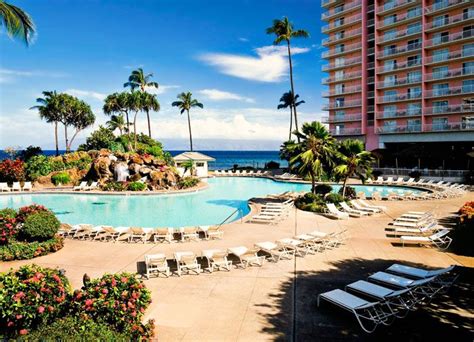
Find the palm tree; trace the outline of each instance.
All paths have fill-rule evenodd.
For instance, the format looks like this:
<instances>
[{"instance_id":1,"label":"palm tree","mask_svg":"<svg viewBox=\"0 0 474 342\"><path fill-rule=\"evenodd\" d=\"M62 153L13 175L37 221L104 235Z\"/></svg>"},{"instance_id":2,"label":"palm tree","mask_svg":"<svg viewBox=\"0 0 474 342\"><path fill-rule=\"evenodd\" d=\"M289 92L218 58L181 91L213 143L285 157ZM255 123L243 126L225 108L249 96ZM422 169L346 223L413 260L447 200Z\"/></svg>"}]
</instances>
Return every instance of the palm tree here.
<instances>
[{"instance_id":1,"label":"palm tree","mask_svg":"<svg viewBox=\"0 0 474 342\"><path fill-rule=\"evenodd\" d=\"M129 111L134 111L135 113L133 121L134 131L134 148L136 151L137 145L137 127L136 122L138 114L143 108L143 94L139 92L135 91L133 91L129 94L129 98L127 102L128 107Z\"/></svg>"},{"instance_id":2,"label":"palm tree","mask_svg":"<svg viewBox=\"0 0 474 342\"><path fill-rule=\"evenodd\" d=\"M128 102L130 99L130 93L126 92L121 92L119 93L114 93L109 95L105 98L104 103L103 110L106 115L110 115L114 113L117 113L125 115L126 121L126 131L128 134L131 124L129 118L129 107Z\"/></svg>"},{"instance_id":3,"label":"palm tree","mask_svg":"<svg viewBox=\"0 0 474 342\"><path fill-rule=\"evenodd\" d=\"M287 46L290 76L291 93L295 94L294 84L293 77L293 68L291 54L291 38L309 38L309 33L305 30L295 30L292 23L288 19L286 16L281 19L275 19L272 26L266 29L266 34L275 34L276 37L274 41L274 45L278 45L283 42L286 42ZM295 129L298 133L298 127L297 114L296 107L294 107Z\"/></svg>"},{"instance_id":4,"label":"palm tree","mask_svg":"<svg viewBox=\"0 0 474 342\"><path fill-rule=\"evenodd\" d=\"M312 122L303 124L301 132L293 132L300 140L299 144L292 141L286 142L282 147L280 154L290 156L290 166L296 168L300 174L304 176L309 175L311 179L312 187L312 192L315 193L316 179L320 179L324 168L332 165L335 151L335 140L330 134L325 126L318 122Z\"/></svg>"},{"instance_id":5,"label":"palm tree","mask_svg":"<svg viewBox=\"0 0 474 342\"><path fill-rule=\"evenodd\" d=\"M123 133L123 131L127 132L128 130L123 115L112 115L110 119L106 122L107 128L111 130L112 131L116 131L114 130L118 129L120 133L120 137Z\"/></svg>"},{"instance_id":6,"label":"palm tree","mask_svg":"<svg viewBox=\"0 0 474 342\"><path fill-rule=\"evenodd\" d=\"M137 70L132 71L131 75L129 76L128 81L124 85L124 87L129 87L133 91L140 87L141 92L146 92L146 88L158 88L159 86L157 82L149 81L153 77L153 73L145 74L142 68L138 68ZM148 129L148 134L151 139L151 126L150 122L149 111L145 109L147 115Z\"/></svg>"},{"instance_id":7,"label":"palm tree","mask_svg":"<svg viewBox=\"0 0 474 342\"><path fill-rule=\"evenodd\" d=\"M16 38L23 41L27 46L31 41L33 34L34 36L35 30L34 23L29 15L21 9L19 7L9 4L2 0L0 0L0 19L1 25L5 26L7 33L10 37Z\"/></svg>"},{"instance_id":8,"label":"palm tree","mask_svg":"<svg viewBox=\"0 0 474 342\"><path fill-rule=\"evenodd\" d=\"M356 176L364 183L367 177L371 175L372 169L372 165L374 161L372 154L364 149L364 145L361 141L349 139L340 143L337 153L338 164L334 169L337 175L339 175L343 180L342 196L345 197L346 185L348 178Z\"/></svg>"},{"instance_id":9,"label":"palm tree","mask_svg":"<svg viewBox=\"0 0 474 342\"><path fill-rule=\"evenodd\" d=\"M172 103L172 106L177 107L180 109L180 115L187 111L188 125L190 140L190 151L193 151L192 134L190 118L190 114L189 112L191 108L196 107L203 108L203 104L199 102L195 99L192 99L192 95L191 91L186 93L184 92L179 94L177 97L179 100Z\"/></svg>"},{"instance_id":10,"label":"palm tree","mask_svg":"<svg viewBox=\"0 0 474 342\"><path fill-rule=\"evenodd\" d=\"M53 123L54 125L55 142L56 156L60 155L59 154L58 137L58 123L61 119L61 111L58 100L58 95L56 91L42 91L44 98L37 98L36 101L39 105L31 107L30 109L37 109L39 113L41 119L42 119L49 123Z\"/></svg>"},{"instance_id":11,"label":"palm tree","mask_svg":"<svg viewBox=\"0 0 474 342\"><path fill-rule=\"evenodd\" d=\"M296 107L305 102L304 100L298 101L297 100L299 97L298 93L294 98L293 98L291 90L289 91L284 93L280 99L280 103L277 107L277 109L290 108L290 123L289 136L288 140L291 140L292 129L292 125L293 107Z\"/></svg>"},{"instance_id":12,"label":"palm tree","mask_svg":"<svg viewBox=\"0 0 474 342\"><path fill-rule=\"evenodd\" d=\"M149 114L150 111L158 112L160 109L160 105L159 103L156 95L145 92L143 92L141 97L141 103L142 105L141 110L145 111L147 115L148 123L149 136L151 139L151 136Z\"/></svg>"}]
</instances>

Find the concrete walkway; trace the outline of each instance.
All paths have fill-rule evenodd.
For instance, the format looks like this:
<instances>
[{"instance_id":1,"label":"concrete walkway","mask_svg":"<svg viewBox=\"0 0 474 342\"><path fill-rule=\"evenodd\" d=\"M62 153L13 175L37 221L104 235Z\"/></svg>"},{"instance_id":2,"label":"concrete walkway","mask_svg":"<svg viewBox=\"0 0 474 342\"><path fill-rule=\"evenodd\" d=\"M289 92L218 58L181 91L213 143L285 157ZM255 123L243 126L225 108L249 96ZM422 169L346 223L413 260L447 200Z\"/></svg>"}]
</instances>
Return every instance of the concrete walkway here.
<instances>
[{"instance_id":1,"label":"concrete walkway","mask_svg":"<svg viewBox=\"0 0 474 342\"><path fill-rule=\"evenodd\" d=\"M147 318L155 318L157 327L156 335L162 341L228 341L293 340L358 339L364 337L351 316L326 306L317 309L316 298L318 293L339 287L367 276L370 272L381 270L395 261L435 267L443 267L454 264L470 268L474 267L474 259L423 247L401 247L391 244L397 240L387 238L384 229L393 218L409 210L432 211L439 218L452 216L464 202L474 200L474 194L470 193L461 198L431 201L415 201L383 202L389 209L387 214L364 218L336 221L311 213L294 210L286 220L277 225L262 225L236 222L225 226L224 240L163 244L144 244L108 243L67 240L63 249L57 253L32 260L0 263L0 271L26 264L35 263L43 266L63 268L75 288L80 288L84 272L93 278L108 272L137 271L137 263L143 261L146 254L165 253L171 259L174 252L190 250L199 254L203 249L242 246L251 246L256 242L271 241L315 230L329 232L347 228L351 236L344 246L318 254L276 263L266 262L262 268L234 269L230 272L205 273L198 276L186 275L182 277L154 278L145 281L146 285L152 292L153 302L147 312ZM437 319L437 315L444 310L432 311L426 309L420 310L391 327L380 329L380 337L411 337L413 333L425 337L439 330L453 337L452 329L463 337L468 335L473 317L472 304L459 301L446 309L455 316L447 329L446 317ZM427 328L425 336L419 326Z\"/></svg>"}]
</instances>

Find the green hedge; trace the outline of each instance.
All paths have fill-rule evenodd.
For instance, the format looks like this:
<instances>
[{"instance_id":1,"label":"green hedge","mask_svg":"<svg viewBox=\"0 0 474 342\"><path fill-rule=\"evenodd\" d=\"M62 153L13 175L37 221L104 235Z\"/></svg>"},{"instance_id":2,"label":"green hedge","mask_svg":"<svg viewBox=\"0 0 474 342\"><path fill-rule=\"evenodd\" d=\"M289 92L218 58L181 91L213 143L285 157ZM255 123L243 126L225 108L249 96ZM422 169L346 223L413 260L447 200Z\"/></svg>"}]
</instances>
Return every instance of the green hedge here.
<instances>
[{"instance_id":1,"label":"green hedge","mask_svg":"<svg viewBox=\"0 0 474 342\"><path fill-rule=\"evenodd\" d=\"M27 216L25 220L23 225L20 230L20 236L28 241L44 241L52 238L58 231L60 227L61 223L52 212L46 211L31 214Z\"/></svg>"},{"instance_id":2,"label":"green hedge","mask_svg":"<svg viewBox=\"0 0 474 342\"><path fill-rule=\"evenodd\" d=\"M71 182L71 178L69 174L65 172L62 172L51 176L51 179L52 183L56 185L56 186L60 184L67 184Z\"/></svg>"},{"instance_id":3,"label":"green hedge","mask_svg":"<svg viewBox=\"0 0 474 342\"><path fill-rule=\"evenodd\" d=\"M128 184L127 189L131 191L142 191L146 189L147 187L145 183L139 182L132 182Z\"/></svg>"},{"instance_id":4,"label":"green hedge","mask_svg":"<svg viewBox=\"0 0 474 342\"><path fill-rule=\"evenodd\" d=\"M15 240L11 241L6 245L0 246L0 260L3 261L19 260L30 259L40 256L46 255L57 251L61 249L64 245L63 238L59 237L53 237L52 239L41 242L24 242Z\"/></svg>"},{"instance_id":5,"label":"green hedge","mask_svg":"<svg viewBox=\"0 0 474 342\"><path fill-rule=\"evenodd\" d=\"M190 188L195 186L199 183L199 179L198 178L190 177L185 177L181 179L180 179L178 183L178 187L181 189L183 189Z\"/></svg>"}]
</instances>

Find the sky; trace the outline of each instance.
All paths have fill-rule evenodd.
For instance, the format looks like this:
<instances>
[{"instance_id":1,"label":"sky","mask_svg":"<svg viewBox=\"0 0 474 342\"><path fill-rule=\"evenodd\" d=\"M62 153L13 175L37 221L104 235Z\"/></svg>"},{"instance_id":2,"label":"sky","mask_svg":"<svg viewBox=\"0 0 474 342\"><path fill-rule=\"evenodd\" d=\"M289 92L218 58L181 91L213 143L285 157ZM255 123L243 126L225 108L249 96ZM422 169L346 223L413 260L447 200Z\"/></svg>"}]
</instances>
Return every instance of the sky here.
<instances>
[{"instance_id":1,"label":"sky","mask_svg":"<svg viewBox=\"0 0 474 342\"><path fill-rule=\"evenodd\" d=\"M73 95L89 103L96 116L96 124L79 134L73 148L84 141L87 135L109 119L102 112L103 99L107 94L124 90L123 85L132 70L141 67L147 73L153 73L153 80L159 83L159 90L154 90L161 105L161 111L151 114L153 137L164 142L167 149L186 149L188 142L187 120L171 105L179 92L190 91L205 107L191 111L193 133L196 149L277 149L280 143L287 138L289 127L289 110L276 110L280 96L289 89L287 54L284 47L272 45L274 37L264 32L273 20L287 15L297 29L304 28L312 35L307 39L296 39L292 42L293 52L295 91L306 103L299 107L299 122L319 120L322 116L321 83L322 78L320 0L127 0L8 0L30 14L37 28L37 36L29 47L8 37L3 30L0 34L0 149L7 146L24 147L32 144L50 150L54 145L53 125L41 121L36 110L29 110L44 90L55 90ZM137 128L146 133L146 116L139 113Z\"/></svg>"}]
</instances>

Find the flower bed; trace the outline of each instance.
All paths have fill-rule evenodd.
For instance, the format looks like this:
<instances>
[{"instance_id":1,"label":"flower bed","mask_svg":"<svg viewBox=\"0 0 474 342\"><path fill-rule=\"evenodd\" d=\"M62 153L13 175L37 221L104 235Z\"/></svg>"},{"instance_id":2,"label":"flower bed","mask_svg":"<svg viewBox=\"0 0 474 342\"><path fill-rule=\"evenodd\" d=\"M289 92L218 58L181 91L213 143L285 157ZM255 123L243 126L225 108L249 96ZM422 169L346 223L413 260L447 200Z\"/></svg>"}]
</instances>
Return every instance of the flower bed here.
<instances>
[{"instance_id":1,"label":"flower bed","mask_svg":"<svg viewBox=\"0 0 474 342\"><path fill-rule=\"evenodd\" d=\"M11 241L6 245L0 246L0 260L3 261L21 260L30 259L48 254L53 253L63 248L64 244L64 239L61 237L54 237L48 240L40 242L37 241L33 242L24 242L15 240Z\"/></svg>"},{"instance_id":2,"label":"flower bed","mask_svg":"<svg viewBox=\"0 0 474 342\"><path fill-rule=\"evenodd\" d=\"M472 241L474 241L474 201L470 201L472 202L467 202L462 206L458 212L459 216L457 224L454 230L452 235L453 239L452 246L453 251L459 254L469 256L474 256L474 249L472 246Z\"/></svg>"}]
</instances>

